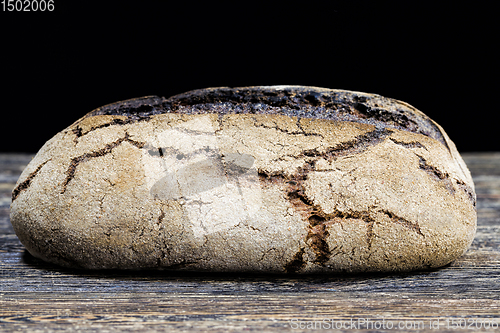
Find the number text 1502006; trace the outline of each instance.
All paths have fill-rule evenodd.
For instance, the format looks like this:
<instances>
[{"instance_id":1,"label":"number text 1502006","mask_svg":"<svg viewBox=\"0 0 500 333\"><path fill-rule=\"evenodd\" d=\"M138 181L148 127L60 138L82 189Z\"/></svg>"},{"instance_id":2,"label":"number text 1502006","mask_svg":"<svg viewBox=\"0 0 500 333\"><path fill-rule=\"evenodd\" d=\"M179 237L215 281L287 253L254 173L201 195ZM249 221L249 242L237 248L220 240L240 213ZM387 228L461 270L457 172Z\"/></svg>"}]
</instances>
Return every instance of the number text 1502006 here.
<instances>
[{"instance_id":1,"label":"number text 1502006","mask_svg":"<svg viewBox=\"0 0 500 333\"><path fill-rule=\"evenodd\" d=\"M54 11L55 7L54 0L2 0L1 2L3 11L7 11L11 12L15 11L19 12L24 11L22 12L27 12L34 11L32 12L41 11Z\"/></svg>"}]
</instances>

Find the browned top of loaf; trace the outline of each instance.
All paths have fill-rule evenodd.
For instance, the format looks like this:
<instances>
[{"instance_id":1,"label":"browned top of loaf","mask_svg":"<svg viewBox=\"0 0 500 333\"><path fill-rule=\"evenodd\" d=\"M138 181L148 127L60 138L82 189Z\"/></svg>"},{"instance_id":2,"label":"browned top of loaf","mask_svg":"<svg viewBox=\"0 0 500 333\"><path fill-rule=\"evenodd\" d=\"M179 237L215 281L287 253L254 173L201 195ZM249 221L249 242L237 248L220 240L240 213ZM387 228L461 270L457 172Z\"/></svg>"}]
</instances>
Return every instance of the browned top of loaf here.
<instances>
[{"instance_id":1,"label":"browned top of loaf","mask_svg":"<svg viewBox=\"0 0 500 333\"><path fill-rule=\"evenodd\" d=\"M258 86L231 88L225 87L194 90L167 98L155 96L149 96L127 100L106 105L90 112L84 117L89 117L97 115L118 115L128 117L130 121L137 121L144 120L153 115L167 113L198 114L214 113L221 114L264 114L283 115L301 118L323 119L371 124L381 128L394 128L422 134L435 139L447 146L446 142L440 130L430 118L407 103L378 95L359 92L302 86Z\"/></svg>"}]
</instances>

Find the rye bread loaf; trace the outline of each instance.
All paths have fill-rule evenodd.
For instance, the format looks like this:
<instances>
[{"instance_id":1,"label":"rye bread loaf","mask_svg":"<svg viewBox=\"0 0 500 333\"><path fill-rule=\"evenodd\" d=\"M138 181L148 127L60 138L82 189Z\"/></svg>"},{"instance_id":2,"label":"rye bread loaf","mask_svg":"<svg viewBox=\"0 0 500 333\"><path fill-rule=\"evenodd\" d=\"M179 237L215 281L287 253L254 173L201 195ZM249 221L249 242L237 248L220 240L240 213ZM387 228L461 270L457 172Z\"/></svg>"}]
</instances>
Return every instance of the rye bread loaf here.
<instances>
[{"instance_id":1,"label":"rye bread loaf","mask_svg":"<svg viewBox=\"0 0 500 333\"><path fill-rule=\"evenodd\" d=\"M271 86L267 87L217 88L198 90L168 98L152 96L117 102L92 111L48 141L22 173L12 194L11 221L20 240L31 254L46 261L69 267L95 269L168 269L214 271L254 271L300 273L334 272L404 271L437 267L447 264L463 254L473 240L476 225L475 192L470 173L455 147L442 128L424 114L406 103L374 94L300 86Z\"/></svg>"}]
</instances>

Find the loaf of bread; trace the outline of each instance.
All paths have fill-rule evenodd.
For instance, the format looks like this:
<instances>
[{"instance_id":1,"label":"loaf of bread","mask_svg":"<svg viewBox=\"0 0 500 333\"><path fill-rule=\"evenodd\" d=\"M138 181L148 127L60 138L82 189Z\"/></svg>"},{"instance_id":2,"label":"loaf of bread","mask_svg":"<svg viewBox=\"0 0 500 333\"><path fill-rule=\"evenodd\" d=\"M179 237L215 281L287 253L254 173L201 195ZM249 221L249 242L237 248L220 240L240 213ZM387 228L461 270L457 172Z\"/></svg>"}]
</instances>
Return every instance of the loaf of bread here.
<instances>
[{"instance_id":1,"label":"loaf of bread","mask_svg":"<svg viewBox=\"0 0 500 333\"><path fill-rule=\"evenodd\" d=\"M167 269L206 271L249 271L293 273L395 271L419 270L446 265L464 253L472 242L476 226L476 200L472 178L456 147L439 125L409 104L374 94L300 86L256 87L202 89L168 98L152 96L128 100L104 106L89 113L56 135L43 146L21 175L12 194L11 221L20 240L33 256L67 267L94 269Z\"/></svg>"}]
</instances>

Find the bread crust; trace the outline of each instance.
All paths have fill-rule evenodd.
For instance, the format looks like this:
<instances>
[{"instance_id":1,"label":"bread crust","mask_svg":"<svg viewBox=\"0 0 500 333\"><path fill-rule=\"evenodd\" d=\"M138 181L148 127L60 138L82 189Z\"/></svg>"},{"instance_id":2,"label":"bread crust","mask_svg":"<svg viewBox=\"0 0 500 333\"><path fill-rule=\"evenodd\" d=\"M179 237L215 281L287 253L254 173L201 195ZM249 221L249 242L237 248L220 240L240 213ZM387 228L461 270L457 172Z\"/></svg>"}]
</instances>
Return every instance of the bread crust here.
<instances>
[{"instance_id":1,"label":"bread crust","mask_svg":"<svg viewBox=\"0 0 500 333\"><path fill-rule=\"evenodd\" d=\"M252 271L290 273L404 271L443 266L465 253L473 238L476 226L475 193L471 176L453 143L439 125L408 104L373 94L302 86L275 86L270 87L214 88L194 91L168 98L151 96L110 104L90 112L47 142L23 172L13 192L11 210L11 221L20 240L32 254L47 261L70 267L97 269L117 268L130 269L154 268L211 271Z\"/></svg>"}]
</instances>

